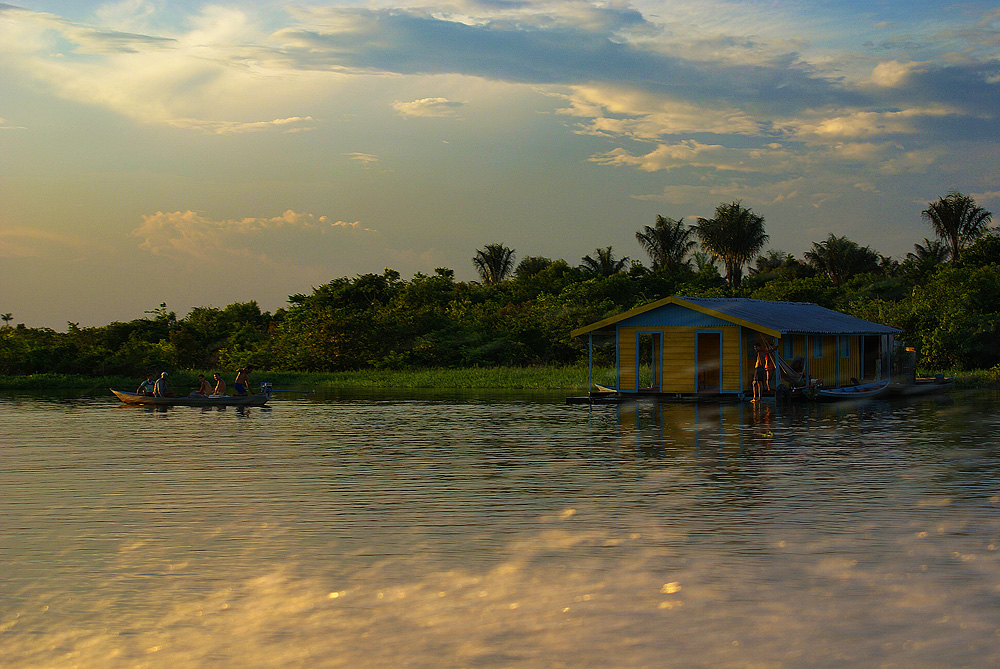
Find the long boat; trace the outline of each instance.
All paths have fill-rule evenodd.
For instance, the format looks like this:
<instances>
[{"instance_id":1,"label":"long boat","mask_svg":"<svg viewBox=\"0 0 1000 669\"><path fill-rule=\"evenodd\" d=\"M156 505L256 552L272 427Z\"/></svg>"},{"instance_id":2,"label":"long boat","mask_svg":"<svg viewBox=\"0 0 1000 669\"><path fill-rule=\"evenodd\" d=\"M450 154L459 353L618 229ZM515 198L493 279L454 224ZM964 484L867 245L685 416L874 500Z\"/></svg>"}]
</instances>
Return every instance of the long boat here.
<instances>
[{"instance_id":1,"label":"long boat","mask_svg":"<svg viewBox=\"0 0 1000 669\"><path fill-rule=\"evenodd\" d=\"M917 378L911 383L891 383L887 391L886 395L892 397L911 397L935 394L945 393L951 390L954 385L956 380L954 376L950 377L941 377Z\"/></svg>"},{"instance_id":2,"label":"long boat","mask_svg":"<svg viewBox=\"0 0 1000 669\"><path fill-rule=\"evenodd\" d=\"M270 398L270 393L263 393L243 396L217 395L191 397L193 396L159 397L138 394L134 392L121 391L111 388L111 392L123 402L129 405L172 406L264 406Z\"/></svg>"},{"instance_id":3,"label":"long boat","mask_svg":"<svg viewBox=\"0 0 1000 669\"><path fill-rule=\"evenodd\" d=\"M835 388L824 388L820 387L815 389L815 399L821 401L833 401L867 399L877 398L887 391L890 383L887 379L886 381L879 381Z\"/></svg>"}]
</instances>

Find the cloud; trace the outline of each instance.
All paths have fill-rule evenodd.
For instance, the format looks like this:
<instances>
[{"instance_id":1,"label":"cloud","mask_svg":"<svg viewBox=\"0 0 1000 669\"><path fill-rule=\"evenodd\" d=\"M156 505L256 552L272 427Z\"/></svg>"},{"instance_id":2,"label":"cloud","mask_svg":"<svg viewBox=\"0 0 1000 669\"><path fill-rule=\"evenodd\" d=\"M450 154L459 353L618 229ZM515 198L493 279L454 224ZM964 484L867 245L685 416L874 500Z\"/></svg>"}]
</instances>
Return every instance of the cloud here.
<instances>
[{"instance_id":1,"label":"cloud","mask_svg":"<svg viewBox=\"0 0 1000 669\"><path fill-rule=\"evenodd\" d=\"M110 253L110 249L103 245L80 236L28 227L18 227L0 229L0 257L17 258L44 258L50 256L49 249L53 247L71 250L76 253Z\"/></svg>"},{"instance_id":2,"label":"cloud","mask_svg":"<svg viewBox=\"0 0 1000 669\"><path fill-rule=\"evenodd\" d=\"M344 154L347 156L353 161L361 163L366 168L376 164L380 161L378 156L371 154L356 152Z\"/></svg>"},{"instance_id":3,"label":"cloud","mask_svg":"<svg viewBox=\"0 0 1000 669\"><path fill-rule=\"evenodd\" d=\"M194 129L213 134L241 134L276 130L286 133L304 132L315 129L315 123L313 117L308 116L304 117L292 117L268 121L248 122L226 121L211 121L195 119L170 119L167 124L174 127L184 129Z\"/></svg>"},{"instance_id":4,"label":"cloud","mask_svg":"<svg viewBox=\"0 0 1000 669\"><path fill-rule=\"evenodd\" d=\"M212 263L220 260L249 259L271 266L282 264L291 253L292 247L299 244L320 245L322 237L336 230L356 232L373 232L358 222L333 221L327 217L288 210L279 216L268 218L252 218L221 220L209 219L193 211L160 213L142 216L143 222L130 233L141 240L138 247L154 255L188 263Z\"/></svg>"},{"instance_id":5,"label":"cloud","mask_svg":"<svg viewBox=\"0 0 1000 669\"><path fill-rule=\"evenodd\" d=\"M660 144L651 152L640 155L633 155L621 148L593 156L589 159L595 163L614 166L631 165L647 172L667 171L679 168L707 168L711 170L755 173L759 174L770 173L774 174L789 171L792 163L799 159L781 144L771 144L759 147L735 149L716 144L709 145L692 140L687 140L674 144Z\"/></svg>"},{"instance_id":6,"label":"cloud","mask_svg":"<svg viewBox=\"0 0 1000 669\"><path fill-rule=\"evenodd\" d=\"M392 104L393 109L403 116L409 117L432 118L453 118L457 116L457 112L464 107L465 103L454 101L441 97L428 97L407 102L397 101Z\"/></svg>"},{"instance_id":7,"label":"cloud","mask_svg":"<svg viewBox=\"0 0 1000 669\"><path fill-rule=\"evenodd\" d=\"M879 63L873 70L869 82L874 86L891 88L898 87L908 82L913 74L925 71L926 65L922 63L912 62L902 62L893 60Z\"/></svg>"}]
</instances>

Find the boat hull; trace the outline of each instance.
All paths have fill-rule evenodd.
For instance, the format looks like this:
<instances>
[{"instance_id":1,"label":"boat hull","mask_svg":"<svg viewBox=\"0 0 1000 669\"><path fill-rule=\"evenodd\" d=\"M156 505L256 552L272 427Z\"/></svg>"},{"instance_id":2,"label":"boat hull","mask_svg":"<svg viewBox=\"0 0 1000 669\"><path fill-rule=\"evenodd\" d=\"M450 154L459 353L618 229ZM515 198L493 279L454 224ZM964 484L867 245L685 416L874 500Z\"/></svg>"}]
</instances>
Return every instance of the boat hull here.
<instances>
[{"instance_id":1,"label":"boat hull","mask_svg":"<svg viewBox=\"0 0 1000 669\"><path fill-rule=\"evenodd\" d=\"M834 388L819 388L815 390L815 399L819 401L830 402L850 400L854 400L873 399L882 396L888 390L889 382L885 381Z\"/></svg>"},{"instance_id":2,"label":"boat hull","mask_svg":"<svg viewBox=\"0 0 1000 669\"><path fill-rule=\"evenodd\" d=\"M141 395L135 393L110 389L113 394L126 404L144 406L264 406L271 396L267 394L259 394L243 396L208 397L192 397L188 396L170 397L156 397Z\"/></svg>"},{"instance_id":3,"label":"boat hull","mask_svg":"<svg viewBox=\"0 0 1000 669\"><path fill-rule=\"evenodd\" d=\"M956 382L954 376L940 379L934 378L918 379L913 383L891 383L887 391L886 395L892 397L912 397L945 393L949 392Z\"/></svg>"}]
</instances>

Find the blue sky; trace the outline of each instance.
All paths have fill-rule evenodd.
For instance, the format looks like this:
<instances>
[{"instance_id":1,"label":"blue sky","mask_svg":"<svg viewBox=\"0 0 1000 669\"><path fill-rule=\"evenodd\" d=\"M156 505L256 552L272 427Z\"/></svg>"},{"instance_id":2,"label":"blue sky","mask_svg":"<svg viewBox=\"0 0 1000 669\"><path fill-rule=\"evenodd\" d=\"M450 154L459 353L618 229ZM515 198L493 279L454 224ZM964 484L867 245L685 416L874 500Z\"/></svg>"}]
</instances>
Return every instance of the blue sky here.
<instances>
[{"instance_id":1,"label":"blue sky","mask_svg":"<svg viewBox=\"0 0 1000 669\"><path fill-rule=\"evenodd\" d=\"M542 255L574 263L597 247L612 245L618 255L645 260L634 234L659 214L692 222L737 199L765 218L771 247L798 255L833 232L899 258L932 233L919 217L927 203L955 188L974 196L979 204L1000 214L1000 9L995 2L517 2L262 2L237 4L127 0L120 2L0 2L0 308L30 326L93 325L139 317L162 302L183 316L192 306L219 306L255 298L267 311L333 278L394 268L405 276L449 266L460 279L475 279L471 258L486 243L503 242L523 256Z\"/></svg>"}]
</instances>

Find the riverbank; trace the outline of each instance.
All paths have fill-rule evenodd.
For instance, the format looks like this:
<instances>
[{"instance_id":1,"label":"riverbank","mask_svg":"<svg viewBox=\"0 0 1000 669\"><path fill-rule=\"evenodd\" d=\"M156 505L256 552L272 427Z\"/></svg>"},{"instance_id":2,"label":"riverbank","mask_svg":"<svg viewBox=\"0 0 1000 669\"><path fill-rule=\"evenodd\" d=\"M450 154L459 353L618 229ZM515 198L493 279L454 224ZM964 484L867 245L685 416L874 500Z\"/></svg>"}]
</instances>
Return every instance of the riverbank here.
<instances>
[{"instance_id":1,"label":"riverbank","mask_svg":"<svg viewBox=\"0 0 1000 669\"><path fill-rule=\"evenodd\" d=\"M586 365L544 367L440 368L401 370L364 370L330 373L280 372L255 372L251 377L251 385L255 388L260 381L271 382L274 388L311 390L324 389L432 389L562 390L587 391L588 371ZM0 377L0 390L27 390L66 389L103 392L111 387L132 390L139 385L141 378L116 376L90 377L81 375L37 374L33 375ZM946 371L944 376L956 376L956 387L964 389L991 388L1000 384L1000 369L965 371ZM175 389L197 388L197 374L202 373L211 378L212 370L172 372L169 378L170 386ZM600 367L593 370L593 382L615 386L615 371L613 367ZM936 372L920 369L920 376L933 376ZM231 388L233 374L224 375Z\"/></svg>"},{"instance_id":2,"label":"riverbank","mask_svg":"<svg viewBox=\"0 0 1000 669\"><path fill-rule=\"evenodd\" d=\"M400 388L547 390L587 390L588 369L585 365L559 367L508 367L447 369L441 368L402 370L364 370L330 373L276 372L256 372L251 375L251 387L263 381L271 382L274 388L311 390L318 389L377 389ZM141 378L116 376L90 377L80 375L36 374L36 375L0 377L0 390L48 389L53 388L104 391L111 387L131 390L139 385ZM202 373L211 378L211 370L201 370L172 372L168 378L171 388L182 389L197 387L197 374ZM613 368L594 368L593 379L599 383L614 384L615 373ZM231 387L233 374L224 374L224 378Z\"/></svg>"}]
</instances>

